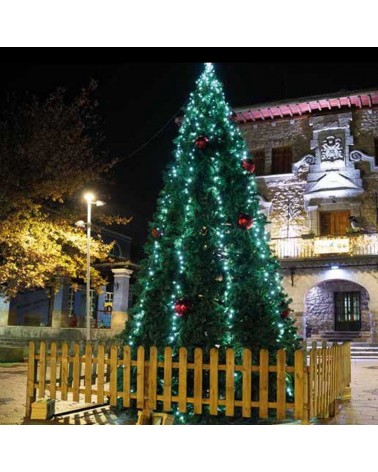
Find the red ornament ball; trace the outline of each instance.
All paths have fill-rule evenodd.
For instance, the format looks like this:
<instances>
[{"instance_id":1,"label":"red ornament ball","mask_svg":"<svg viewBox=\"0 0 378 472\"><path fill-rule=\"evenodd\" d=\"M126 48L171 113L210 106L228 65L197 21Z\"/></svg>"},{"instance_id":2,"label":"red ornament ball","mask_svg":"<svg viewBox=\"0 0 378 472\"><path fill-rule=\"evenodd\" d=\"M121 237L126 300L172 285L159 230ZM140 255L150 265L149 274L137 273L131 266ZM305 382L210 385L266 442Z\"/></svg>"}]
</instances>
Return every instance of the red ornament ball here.
<instances>
[{"instance_id":1,"label":"red ornament ball","mask_svg":"<svg viewBox=\"0 0 378 472\"><path fill-rule=\"evenodd\" d=\"M152 236L156 239L158 239L161 235L160 231L156 228L154 228L151 230Z\"/></svg>"},{"instance_id":2,"label":"red ornament ball","mask_svg":"<svg viewBox=\"0 0 378 472\"><path fill-rule=\"evenodd\" d=\"M238 217L238 226L241 228L248 230L253 226L253 221L252 217L246 214L242 213L240 213Z\"/></svg>"},{"instance_id":3,"label":"red ornament ball","mask_svg":"<svg viewBox=\"0 0 378 472\"><path fill-rule=\"evenodd\" d=\"M209 142L209 138L206 136L200 136L196 138L195 143L195 144L197 148L202 150L206 148Z\"/></svg>"},{"instance_id":4,"label":"red ornament ball","mask_svg":"<svg viewBox=\"0 0 378 472\"><path fill-rule=\"evenodd\" d=\"M290 314L290 311L292 311L289 308L285 309L285 310L281 312L281 318L288 318Z\"/></svg>"},{"instance_id":5,"label":"red ornament ball","mask_svg":"<svg viewBox=\"0 0 378 472\"><path fill-rule=\"evenodd\" d=\"M255 165L252 159L248 158L241 160L241 164L244 170L245 170L249 173L253 173L255 170Z\"/></svg>"},{"instance_id":6,"label":"red ornament ball","mask_svg":"<svg viewBox=\"0 0 378 472\"><path fill-rule=\"evenodd\" d=\"M187 299L183 298L176 301L174 306L175 312L177 316L182 317L186 315L190 309L191 307L191 303L189 299Z\"/></svg>"}]
</instances>

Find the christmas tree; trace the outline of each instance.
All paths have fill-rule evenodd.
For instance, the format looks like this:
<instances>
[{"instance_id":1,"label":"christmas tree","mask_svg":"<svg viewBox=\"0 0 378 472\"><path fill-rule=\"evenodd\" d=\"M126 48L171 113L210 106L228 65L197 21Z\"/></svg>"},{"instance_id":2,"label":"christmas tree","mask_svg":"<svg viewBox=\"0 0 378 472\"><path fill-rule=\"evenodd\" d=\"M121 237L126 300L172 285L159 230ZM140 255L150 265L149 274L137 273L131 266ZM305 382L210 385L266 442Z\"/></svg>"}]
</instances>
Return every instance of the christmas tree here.
<instances>
[{"instance_id":1,"label":"christmas tree","mask_svg":"<svg viewBox=\"0 0 378 472\"><path fill-rule=\"evenodd\" d=\"M125 333L125 342L132 346L171 346L175 352L183 345L190 352L196 347L202 347L206 353L215 346L221 351L229 347L239 350L246 347L257 351L263 347L272 352L284 347L289 353L298 347L298 340L288 308L289 302L282 288L278 262L270 251L265 217L259 209L259 200L254 173L253 156L249 156L247 148L240 131L234 122L232 111L225 101L223 90L211 64L207 64L197 83L196 90L190 96L175 144L175 162L164 177L164 188L160 195L149 238L145 248L147 256L142 265L137 286L137 302L130 312L130 318Z\"/></svg>"}]
</instances>

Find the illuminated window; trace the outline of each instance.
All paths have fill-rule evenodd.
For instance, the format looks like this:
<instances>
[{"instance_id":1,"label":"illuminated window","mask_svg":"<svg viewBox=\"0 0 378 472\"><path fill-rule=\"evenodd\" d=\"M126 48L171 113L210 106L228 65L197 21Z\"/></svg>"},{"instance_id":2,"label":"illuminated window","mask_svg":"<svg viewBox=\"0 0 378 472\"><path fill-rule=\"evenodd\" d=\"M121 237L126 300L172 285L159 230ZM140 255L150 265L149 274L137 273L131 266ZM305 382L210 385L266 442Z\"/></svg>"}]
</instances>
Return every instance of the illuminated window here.
<instances>
[{"instance_id":1,"label":"illuminated window","mask_svg":"<svg viewBox=\"0 0 378 472\"><path fill-rule=\"evenodd\" d=\"M278 147L272 149L272 174L277 174L292 173L292 149L289 145L284 147Z\"/></svg>"},{"instance_id":2,"label":"illuminated window","mask_svg":"<svg viewBox=\"0 0 378 472\"><path fill-rule=\"evenodd\" d=\"M264 150L260 149L252 151L253 159L253 161L255 165L255 175L259 176L264 175L265 175L265 154Z\"/></svg>"}]
</instances>

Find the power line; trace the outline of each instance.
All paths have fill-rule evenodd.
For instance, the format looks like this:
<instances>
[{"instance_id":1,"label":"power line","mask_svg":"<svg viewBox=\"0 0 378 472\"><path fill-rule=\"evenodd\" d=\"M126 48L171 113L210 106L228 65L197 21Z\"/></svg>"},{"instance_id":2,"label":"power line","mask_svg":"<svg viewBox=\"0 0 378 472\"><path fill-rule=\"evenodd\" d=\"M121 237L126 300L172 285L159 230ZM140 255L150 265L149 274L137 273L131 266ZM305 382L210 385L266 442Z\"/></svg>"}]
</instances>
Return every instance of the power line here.
<instances>
[{"instance_id":1,"label":"power line","mask_svg":"<svg viewBox=\"0 0 378 472\"><path fill-rule=\"evenodd\" d=\"M158 131L150 138L144 143L132 152L126 156L118 160L117 164L116 165L132 157L143 149L149 144L158 136L159 136L166 127L179 115L182 111L183 106L181 106L175 113Z\"/></svg>"}]
</instances>

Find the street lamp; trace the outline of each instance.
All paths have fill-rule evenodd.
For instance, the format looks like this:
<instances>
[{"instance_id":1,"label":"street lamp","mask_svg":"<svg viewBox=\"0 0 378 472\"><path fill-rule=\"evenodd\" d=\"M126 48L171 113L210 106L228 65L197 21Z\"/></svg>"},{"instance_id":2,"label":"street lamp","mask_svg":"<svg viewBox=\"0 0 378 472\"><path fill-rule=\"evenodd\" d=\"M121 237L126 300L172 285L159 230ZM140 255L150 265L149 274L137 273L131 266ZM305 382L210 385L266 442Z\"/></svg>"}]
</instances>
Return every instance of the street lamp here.
<instances>
[{"instance_id":1,"label":"street lamp","mask_svg":"<svg viewBox=\"0 0 378 472\"><path fill-rule=\"evenodd\" d=\"M87 256L86 279L86 340L90 342L90 325L91 311L90 288L90 252L91 230L91 215L92 205L102 206L106 203L100 200L95 201L95 196L92 192L88 192L83 196L87 203L87 224L86 222L87 230Z\"/></svg>"}]
</instances>

